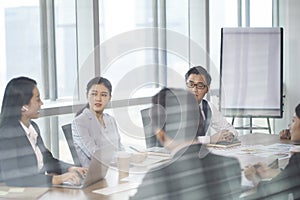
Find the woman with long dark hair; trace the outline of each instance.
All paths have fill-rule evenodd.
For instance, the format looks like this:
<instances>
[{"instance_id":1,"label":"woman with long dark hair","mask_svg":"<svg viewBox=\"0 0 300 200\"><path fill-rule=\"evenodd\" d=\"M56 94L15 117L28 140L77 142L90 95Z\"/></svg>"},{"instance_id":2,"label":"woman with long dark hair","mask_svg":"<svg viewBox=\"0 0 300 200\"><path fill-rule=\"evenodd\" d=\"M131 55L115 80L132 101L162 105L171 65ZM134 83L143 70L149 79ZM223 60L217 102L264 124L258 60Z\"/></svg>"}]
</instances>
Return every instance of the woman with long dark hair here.
<instances>
[{"instance_id":1,"label":"woman with long dark hair","mask_svg":"<svg viewBox=\"0 0 300 200\"><path fill-rule=\"evenodd\" d=\"M51 186L54 184L61 184L66 181L72 182L76 184L80 182L80 178L78 174L84 175L88 169L85 168L77 167L55 159L50 151L45 146L41 137L38 125L31 120L39 117L39 112L43 103L40 96L36 81L26 77L19 77L11 80L6 87L2 104L0 119L0 166L2 179L7 185L16 186Z\"/></svg>"}]
</instances>

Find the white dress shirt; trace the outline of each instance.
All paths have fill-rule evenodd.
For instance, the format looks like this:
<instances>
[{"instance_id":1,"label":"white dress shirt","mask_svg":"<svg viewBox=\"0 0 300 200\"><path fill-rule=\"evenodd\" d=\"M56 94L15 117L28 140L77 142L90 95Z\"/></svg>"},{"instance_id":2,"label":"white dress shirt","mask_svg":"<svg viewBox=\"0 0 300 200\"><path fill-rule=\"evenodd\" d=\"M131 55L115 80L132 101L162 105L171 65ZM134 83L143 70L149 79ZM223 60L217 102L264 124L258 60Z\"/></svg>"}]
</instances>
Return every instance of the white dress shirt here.
<instances>
[{"instance_id":1,"label":"white dress shirt","mask_svg":"<svg viewBox=\"0 0 300 200\"><path fill-rule=\"evenodd\" d=\"M233 133L236 137L238 134L238 133L234 127L227 121L225 117L223 117L222 113L217 109L215 105L208 101L207 101L209 106L211 110L211 117L208 129L207 134L206 136L199 136L198 139L200 143L206 144L210 143L210 136L214 134L223 130L228 130L228 131ZM204 114L202 108L202 101L199 105L202 113L203 116Z\"/></svg>"},{"instance_id":2,"label":"white dress shirt","mask_svg":"<svg viewBox=\"0 0 300 200\"><path fill-rule=\"evenodd\" d=\"M31 123L29 127L26 127L21 121L20 124L21 124L32 147L35 153L37 160L38 164L38 168L39 170L43 168L44 163L43 162L43 157L39 147L38 148L37 141L37 137L38 135L36 131L32 125L31 126Z\"/></svg>"}]
</instances>

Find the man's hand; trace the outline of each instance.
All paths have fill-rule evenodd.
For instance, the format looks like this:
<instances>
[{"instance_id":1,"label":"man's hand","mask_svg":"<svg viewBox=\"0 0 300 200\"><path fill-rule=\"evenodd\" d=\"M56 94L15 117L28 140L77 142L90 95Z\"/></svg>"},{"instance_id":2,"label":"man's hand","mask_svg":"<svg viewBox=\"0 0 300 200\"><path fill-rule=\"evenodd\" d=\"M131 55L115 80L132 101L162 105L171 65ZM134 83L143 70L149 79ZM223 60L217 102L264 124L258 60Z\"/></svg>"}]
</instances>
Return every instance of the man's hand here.
<instances>
[{"instance_id":1,"label":"man's hand","mask_svg":"<svg viewBox=\"0 0 300 200\"><path fill-rule=\"evenodd\" d=\"M291 135L289 129L285 129L281 131L280 130L279 136L280 134L280 139L291 139Z\"/></svg>"},{"instance_id":2,"label":"man's hand","mask_svg":"<svg viewBox=\"0 0 300 200\"><path fill-rule=\"evenodd\" d=\"M223 130L219 132L214 134L214 135L211 136L211 143L215 143L223 141L228 142L232 142L234 138L234 134L231 132L227 130Z\"/></svg>"}]
</instances>

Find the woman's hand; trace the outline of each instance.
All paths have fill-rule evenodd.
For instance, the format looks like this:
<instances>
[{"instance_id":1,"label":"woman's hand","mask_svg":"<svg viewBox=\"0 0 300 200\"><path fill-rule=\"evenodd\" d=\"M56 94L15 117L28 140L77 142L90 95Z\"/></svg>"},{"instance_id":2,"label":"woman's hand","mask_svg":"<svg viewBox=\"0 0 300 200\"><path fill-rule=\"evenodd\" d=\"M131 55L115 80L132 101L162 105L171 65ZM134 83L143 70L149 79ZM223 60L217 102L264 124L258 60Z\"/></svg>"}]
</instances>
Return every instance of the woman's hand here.
<instances>
[{"instance_id":1,"label":"woman's hand","mask_svg":"<svg viewBox=\"0 0 300 200\"><path fill-rule=\"evenodd\" d=\"M256 168L254 166L250 165L249 165L245 167L244 170L244 174L247 179L251 181L253 181L251 182L255 185L253 186L257 186L261 179L257 173Z\"/></svg>"},{"instance_id":2,"label":"woman's hand","mask_svg":"<svg viewBox=\"0 0 300 200\"><path fill-rule=\"evenodd\" d=\"M260 180L265 179L270 179L276 176L280 173L280 170L278 169L273 169L267 166L265 163L260 162L254 165L248 165L244 170L245 177L249 180L253 182L254 186L258 184Z\"/></svg>"},{"instance_id":3,"label":"woman's hand","mask_svg":"<svg viewBox=\"0 0 300 200\"><path fill-rule=\"evenodd\" d=\"M68 168L68 172L76 173L80 175L81 177L85 177L86 174L88 170L87 168L81 167L71 166L73 167Z\"/></svg>"},{"instance_id":4,"label":"woman's hand","mask_svg":"<svg viewBox=\"0 0 300 200\"><path fill-rule=\"evenodd\" d=\"M69 172L65 173L61 175L54 175L52 178L52 183L53 185L57 185L61 184L65 182L69 182L75 185L79 185L81 181L81 179L77 173L76 173Z\"/></svg>"},{"instance_id":5,"label":"woman's hand","mask_svg":"<svg viewBox=\"0 0 300 200\"><path fill-rule=\"evenodd\" d=\"M271 176L270 178L269 172L270 168L264 163L260 162L252 166L256 169L256 174L262 179L272 178Z\"/></svg>"},{"instance_id":6,"label":"woman's hand","mask_svg":"<svg viewBox=\"0 0 300 200\"><path fill-rule=\"evenodd\" d=\"M264 163L259 162L258 164L254 165L256 167L256 171L260 178L263 179L270 179L276 176L280 173L280 170L279 169L275 169L271 168Z\"/></svg>"}]
</instances>

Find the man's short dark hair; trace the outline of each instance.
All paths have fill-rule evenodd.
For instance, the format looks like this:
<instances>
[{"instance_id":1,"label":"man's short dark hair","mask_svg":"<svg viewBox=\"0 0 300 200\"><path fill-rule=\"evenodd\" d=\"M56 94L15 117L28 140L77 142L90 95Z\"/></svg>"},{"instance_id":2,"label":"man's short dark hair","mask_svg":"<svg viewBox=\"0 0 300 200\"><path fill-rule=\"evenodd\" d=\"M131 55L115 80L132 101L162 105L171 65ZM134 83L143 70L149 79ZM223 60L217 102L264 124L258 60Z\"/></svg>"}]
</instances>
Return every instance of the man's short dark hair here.
<instances>
[{"instance_id":1,"label":"man's short dark hair","mask_svg":"<svg viewBox=\"0 0 300 200\"><path fill-rule=\"evenodd\" d=\"M205 78L207 83L205 84L210 85L211 83L211 77L209 73L208 73L206 69L201 66L197 66L190 68L186 74L185 75L185 81L187 81L189 76L192 74L196 74L203 75Z\"/></svg>"},{"instance_id":2,"label":"man's short dark hair","mask_svg":"<svg viewBox=\"0 0 300 200\"><path fill-rule=\"evenodd\" d=\"M199 110L199 106L195 97L192 93L188 91L183 89L169 88L163 88L163 89L154 96L153 95L152 101L153 105L151 111L151 115L152 127L153 131L157 131L157 129L163 129L166 133L172 140L181 141L190 141L196 138L198 127L203 125L203 121L200 114Z\"/></svg>"}]
</instances>

